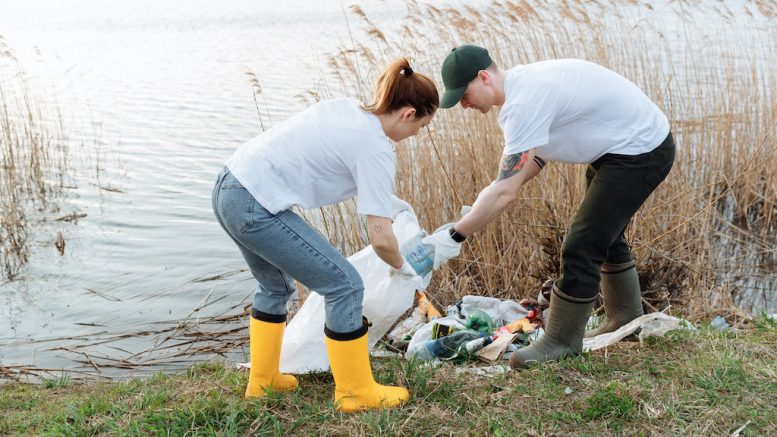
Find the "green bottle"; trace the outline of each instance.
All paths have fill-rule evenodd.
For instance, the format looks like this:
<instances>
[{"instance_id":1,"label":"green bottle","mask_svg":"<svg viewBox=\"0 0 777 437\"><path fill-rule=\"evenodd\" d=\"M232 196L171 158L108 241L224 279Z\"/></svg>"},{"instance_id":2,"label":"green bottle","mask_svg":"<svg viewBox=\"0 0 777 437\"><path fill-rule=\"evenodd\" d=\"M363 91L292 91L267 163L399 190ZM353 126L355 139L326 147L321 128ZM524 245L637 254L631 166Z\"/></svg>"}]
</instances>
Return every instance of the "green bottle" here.
<instances>
[{"instance_id":1,"label":"green bottle","mask_svg":"<svg viewBox=\"0 0 777 437\"><path fill-rule=\"evenodd\" d=\"M466 328L478 331L483 335L487 336L491 336L495 328L493 320L489 314L480 310L475 310L468 315L465 324Z\"/></svg>"}]
</instances>

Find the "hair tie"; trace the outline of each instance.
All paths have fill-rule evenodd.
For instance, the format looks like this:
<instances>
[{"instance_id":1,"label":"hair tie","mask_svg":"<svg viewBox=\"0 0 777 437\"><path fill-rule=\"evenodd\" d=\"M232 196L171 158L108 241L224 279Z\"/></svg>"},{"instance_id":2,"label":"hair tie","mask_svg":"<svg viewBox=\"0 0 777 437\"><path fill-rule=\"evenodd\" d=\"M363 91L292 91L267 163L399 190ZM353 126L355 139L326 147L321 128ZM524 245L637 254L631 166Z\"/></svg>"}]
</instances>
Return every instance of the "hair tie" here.
<instances>
[{"instance_id":1,"label":"hair tie","mask_svg":"<svg viewBox=\"0 0 777 437\"><path fill-rule=\"evenodd\" d=\"M403 67L403 69L401 71L402 74L406 76L409 76L413 74L413 71L411 67L407 66L408 67Z\"/></svg>"}]
</instances>

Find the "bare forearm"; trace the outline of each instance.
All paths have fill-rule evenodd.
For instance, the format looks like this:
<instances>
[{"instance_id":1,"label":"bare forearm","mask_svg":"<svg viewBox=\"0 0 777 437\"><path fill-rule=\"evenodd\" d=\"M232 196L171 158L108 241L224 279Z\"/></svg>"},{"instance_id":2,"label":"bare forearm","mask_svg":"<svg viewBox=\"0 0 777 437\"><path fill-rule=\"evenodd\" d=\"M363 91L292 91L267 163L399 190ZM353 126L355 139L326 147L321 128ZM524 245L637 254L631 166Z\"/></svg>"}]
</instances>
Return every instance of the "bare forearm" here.
<instances>
[{"instance_id":1,"label":"bare forearm","mask_svg":"<svg viewBox=\"0 0 777 437\"><path fill-rule=\"evenodd\" d=\"M535 157L533 151L504 156L500 166L500 170L496 181L482 191L479 195L469 213L464 216L454 227L455 231L462 235L467 236L480 230L493 221L504 212L517 197L518 192L526 182L538 174L544 164L543 160Z\"/></svg>"},{"instance_id":2,"label":"bare forearm","mask_svg":"<svg viewBox=\"0 0 777 437\"><path fill-rule=\"evenodd\" d=\"M373 249L380 259L389 265L397 269L401 267L404 262L404 259L400 252L396 238L392 235L392 240L388 239L381 241L377 244L373 241Z\"/></svg>"},{"instance_id":3,"label":"bare forearm","mask_svg":"<svg viewBox=\"0 0 777 437\"><path fill-rule=\"evenodd\" d=\"M397 239L393 232L391 219L383 217L371 216L367 216L367 225L369 238L375 252L379 258L394 268L400 268L404 262L399 249Z\"/></svg>"},{"instance_id":4,"label":"bare forearm","mask_svg":"<svg viewBox=\"0 0 777 437\"><path fill-rule=\"evenodd\" d=\"M473 205L471 210L457 223L454 226L455 230L461 234L467 236L479 231L498 217L515 200L516 196L510 193L500 191L495 189L495 185L491 185L482 192Z\"/></svg>"}]
</instances>

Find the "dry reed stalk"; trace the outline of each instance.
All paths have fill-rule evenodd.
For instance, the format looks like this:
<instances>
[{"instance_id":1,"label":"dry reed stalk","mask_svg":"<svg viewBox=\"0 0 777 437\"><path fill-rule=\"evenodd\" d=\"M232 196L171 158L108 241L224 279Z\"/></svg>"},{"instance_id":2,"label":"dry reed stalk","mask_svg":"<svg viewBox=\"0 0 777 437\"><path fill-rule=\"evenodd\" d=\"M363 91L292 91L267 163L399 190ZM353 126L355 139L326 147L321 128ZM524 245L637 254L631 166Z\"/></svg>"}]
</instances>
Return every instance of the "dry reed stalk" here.
<instances>
[{"instance_id":1,"label":"dry reed stalk","mask_svg":"<svg viewBox=\"0 0 777 437\"><path fill-rule=\"evenodd\" d=\"M442 59L453 45L473 43L488 47L499 64L505 67L549 58L578 57L602 64L628 77L644 90L669 116L678 146L678 156L672 173L635 217L627 233L638 260L641 282L647 301L659 309L681 302L690 314L712 305L729 306L741 290L721 273L774 270L777 185L777 141L771 130L777 121L777 76L771 66L777 62L776 29L766 24L774 12L761 4L741 6L741 10L720 10L700 2L668 6L657 12L641 2L614 5L571 1L556 5L527 1L495 2L476 10L472 8L454 9L408 1L408 22L399 29L377 29L362 10L355 11L365 38L380 34L380 52L368 52L368 45L345 47L328 60L332 68L315 92L318 99L371 87L371 81L355 87L352 82L368 71L374 76L389 59L401 55L410 57L416 70L437 76ZM558 275L562 241L584 192L584 167L553 163L523 190L515 206L465 246L460 258L441 270L433 283L442 301L449 303L465 294L477 293L516 298L533 294L544 278ZM472 204L478 192L494 178L503 140L493 112L484 117L457 109L438 112L430 133L398 145L398 195L412 204L426 230L454 220L462 204ZM368 243L354 216L351 207L324 208L318 213L327 236L348 255ZM727 31L738 20L748 20L749 34ZM710 44L708 28L716 29L717 39ZM706 53L713 63L699 62L699 53Z\"/></svg>"},{"instance_id":2,"label":"dry reed stalk","mask_svg":"<svg viewBox=\"0 0 777 437\"><path fill-rule=\"evenodd\" d=\"M27 261L30 218L29 211L46 209L51 199L60 194L69 165L66 139L62 131L62 121L58 110L46 108L42 103L44 99L34 93L12 52L0 37L0 263L4 277L13 278Z\"/></svg>"}]
</instances>

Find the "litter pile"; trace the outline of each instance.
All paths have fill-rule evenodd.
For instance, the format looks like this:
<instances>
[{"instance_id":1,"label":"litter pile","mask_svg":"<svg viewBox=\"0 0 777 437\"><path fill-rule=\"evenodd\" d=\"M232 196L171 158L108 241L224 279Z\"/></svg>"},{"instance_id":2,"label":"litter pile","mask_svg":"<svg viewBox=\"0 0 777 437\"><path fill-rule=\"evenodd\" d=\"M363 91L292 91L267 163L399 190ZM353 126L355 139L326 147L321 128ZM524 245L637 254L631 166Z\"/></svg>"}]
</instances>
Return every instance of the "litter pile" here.
<instances>
[{"instance_id":1,"label":"litter pile","mask_svg":"<svg viewBox=\"0 0 777 437\"><path fill-rule=\"evenodd\" d=\"M433 362L447 361L457 363L477 361L493 364L502 359L509 359L510 354L538 339L544 334L543 321L547 315L552 279L544 283L537 299L524 299L519 302L488 297L468 295L456 304L448 306L444 316L429 301L424 292L415 292L418 303L410 316L400 322L387 336L387 343L392 349L404 352L405 358ZM592 351L604 348L632 335L636 335L640 340L649 336L662 336L670 331L678 329L695 329L690 322L659 312L655 312L639 317L616 331L584 339L583 344L584 351ZM592 315L587 326L593 327L601 323L600 316Z\"/></svg>"},{"instance_id":2,"label":"litter pile","mask_svg":"<svg viewBox=\"0 0 777 437\"><path fill-rule=\"evenodd\" d=\"M542 312L545 308L538 301L526 299L518 302L487 297L467 295L461 301L448 307L445 316L431 304L425 294L419 290L416 294L418 304L410 316L398 324L387 336L388 345L394 349L404 351L405 358L426 361L434 360L460 362L479 360L492 363L537 339L543 334L542 321Z\"/></svg>"}]
</instances>

